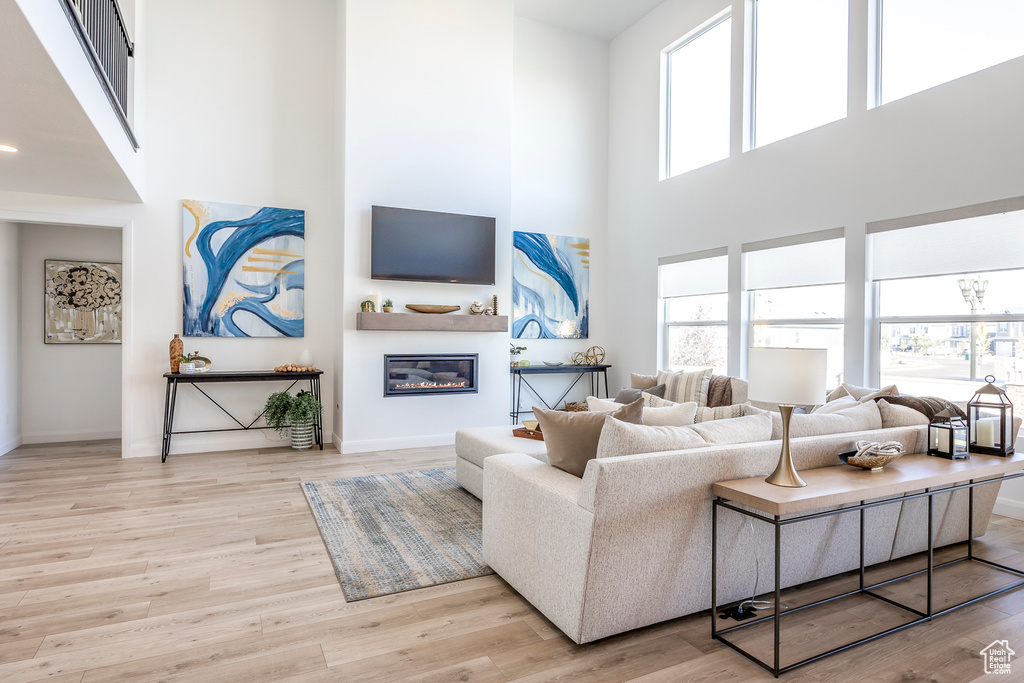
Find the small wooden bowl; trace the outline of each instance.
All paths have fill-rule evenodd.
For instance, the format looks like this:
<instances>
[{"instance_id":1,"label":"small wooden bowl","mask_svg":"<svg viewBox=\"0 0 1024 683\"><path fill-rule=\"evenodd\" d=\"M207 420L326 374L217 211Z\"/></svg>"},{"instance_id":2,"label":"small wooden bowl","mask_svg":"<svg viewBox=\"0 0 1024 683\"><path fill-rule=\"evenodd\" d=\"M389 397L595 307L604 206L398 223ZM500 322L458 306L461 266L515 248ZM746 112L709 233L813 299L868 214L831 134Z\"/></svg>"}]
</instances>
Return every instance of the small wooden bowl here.
<instances>
[{"instance_id":1,"label":"small wooden bowl","mask_svg":"<svg viewBox=\"0 0 1024 683\"><path fill-rule=\"evenodd\" d=\"M904 454L905 450L895 454L867 454L860 456L856 456L857 451L851 451L840 453L838 457L844 463L853 466L872 471L880 471L886 465Z\"/></svg>"}]
</instances>

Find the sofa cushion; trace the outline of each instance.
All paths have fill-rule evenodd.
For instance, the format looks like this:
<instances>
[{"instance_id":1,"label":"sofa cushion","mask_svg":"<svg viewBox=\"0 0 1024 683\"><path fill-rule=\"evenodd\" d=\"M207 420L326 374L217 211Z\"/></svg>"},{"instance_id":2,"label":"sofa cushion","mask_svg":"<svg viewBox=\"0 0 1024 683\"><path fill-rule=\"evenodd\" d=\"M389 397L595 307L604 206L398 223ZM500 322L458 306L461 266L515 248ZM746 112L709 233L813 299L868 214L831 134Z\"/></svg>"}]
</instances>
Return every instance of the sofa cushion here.
<instances>
[{"instance_id":1,"label":"sofa cushion","mask_svg":"<svg viewBox=\"0 0 1024 683\"><path fill-rule=\"evenodd\" d=\"M456 452L459 457L482 468L484 459L493 455L512 452L527 454L547 464L546 446L543 441L512 436L512 425L490 427L477 427L457 430L455 437Z\"/></svg>"},{"instance_id":2,"label":"sofa cushion","mask_svg":"<svg viewBox=\"0 0 1024 683\"><path fill-rule=\"evenodd\" d=\"M640 424L644 404L641 399L611 412L567 412L541 409L534 406L533 411L540 425L547 451L549 464L578 477L582 477L588 461L596 457L599 440L606 416L610 415L625 422Z\"/></svg>"},{"instance_id":3,"label":"sofa cushion","mask_svg":"<svg viewBox=\"0 0 1024 683\"><path fill-rule=\"evenodd\" d=\"M745 414L743 410L744 406L740 405L727 405L729 406L711 407L701 407L697 409L694 422L699 423L708 422L716 420L735 418L741 417Z\"/></svg>"},{"instance_id":4,"label":"sofa cushion","mask_svg":"<svg viewBox=\"0 0 1024 683\"><path fill-rule=\"evenodd\" d=\"M610 417L605 420L598 445L597 452L597 459L621 456L696 448L707 446L707 442L690 427L680 426L655 426L630 424Z\"/></svg>"},{"instance_id":5,"label":"sofa cushion","mask_svg":"<svg viewBox=\"0 0 1024 683\"><path fill-rule=\"evenodd\" d=\"M694 416L698 409L696 402L678 403L665 402L671 404L663 407L650 407L644 406L642 414L642 424L664 426L685 426L694 424ZM622 407L618 403L595 397L587 397L587 403L590 411L610 411ZM652 396L652 399L662 400ZM645 391L644 396L648 396Z\"/></svg>"},{"instance_id":6,"label":"sofa cushion","mask_svg":"<svg viewBox=\"0 0 1024 683\"><path fill-rule=\"evenodd\" d=\"M874 401L864 402L834 413L818 414L793 414L790 423L790 438L826 435L882 428L880 411ZM782 413L772 412L773 429L772 436L773 440L782 438Z\"/></svg>"},{"instance_id":7,"label":"sofa cushion","mask_svg":"<svg viewBox=\"0 0 1024 683\"><path fill-rule=\"evenodd\" d=\"M630 372L631 388L643 390L656 386L658 384L657 375L650 375L631 373Z\"/></svg>"},{"instance_id":8,"label":"sofa cushion","mask_svg":"<svg viewBox=\"0 0 1024 683\"><path fill-rule=\"evenodd\" d=\"M666 390L664 398L679 403L694 401L700 406L706 406L707 404L709 382L713 369L709 367L694 371L668 372L658 372L658 384L666 384Z\"/></svg>"},{"instance_id":9,"label":"sofa cushion","mask_svg":"<svg viewBox=\"0 0 1024 683\"><path fill-rule=\"evenodd\" d=\"M616 396L614 400L616 403L623 404L631 403L641 398L643 394L648 394L659 397L664 397L666 389L666 385L660 384L645 389L631 388L623 388Z\"/></svg>"},{"instance_id":10,"label":"sofa cushion","mask_svg":"<svg viewBox=\"0 0 1024 683\"><path fill-rule=\"evenodd\" d=\"M773 424L771 416L767 414L753 414L748 416L716 420L695 424L692 429L704 439L708 444L721 445L757 442L770 440L772 436Z\"/></svg>"},{"instance_id":11,"label":"sofa cushion","mask_svg":"<svg viewBox=\"0 0 1024 683\"><path fill-rule=\"evenodd\" d=\"M919 411L907 406L892 404L886 399L879 398L876 403L879 409L883 428L910 426L929 423L929 418Z\"/></svg>"}]
</instances>

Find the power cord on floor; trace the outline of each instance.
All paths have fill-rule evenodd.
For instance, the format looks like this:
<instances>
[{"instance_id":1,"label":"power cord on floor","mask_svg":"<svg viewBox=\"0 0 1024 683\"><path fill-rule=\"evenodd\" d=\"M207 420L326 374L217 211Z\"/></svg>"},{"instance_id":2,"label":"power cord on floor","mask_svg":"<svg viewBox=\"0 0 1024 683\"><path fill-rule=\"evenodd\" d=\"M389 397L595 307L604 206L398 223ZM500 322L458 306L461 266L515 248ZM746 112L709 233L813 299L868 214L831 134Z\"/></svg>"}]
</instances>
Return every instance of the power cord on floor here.
<instances>
[{"instance_id":1,"label":"power cord on floor","mask_svg":"<svg viewBox=\"0 0 1024 683\"><path fill-rule=\"evenodd\" d=\"M748 526L754 550L755 566L755 582L751 598L743 601L737 606L737 611L741 614L747 611L755 611L761 609L774 609L774 601L755 600L755 598L758 594L758 590L760 574L759 569L759 555L757 551L752 519L748 519ZM786 605L782 603L781 608L786 610Z\"/></svg>"}]
</instances>

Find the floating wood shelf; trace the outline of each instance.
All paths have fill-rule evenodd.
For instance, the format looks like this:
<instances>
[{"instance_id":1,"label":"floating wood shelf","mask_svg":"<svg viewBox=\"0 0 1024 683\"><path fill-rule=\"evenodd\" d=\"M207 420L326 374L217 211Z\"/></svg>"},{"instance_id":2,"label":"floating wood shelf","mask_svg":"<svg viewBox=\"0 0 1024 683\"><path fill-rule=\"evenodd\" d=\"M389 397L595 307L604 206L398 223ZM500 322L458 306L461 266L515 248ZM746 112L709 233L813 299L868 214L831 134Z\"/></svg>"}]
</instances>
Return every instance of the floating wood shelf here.
<instances>
[{"instance_id":1,"label":"floating wood shelf","mask_svg":"<svg viewBox=\"0 0 1024 683\"><path fill-rule=\"evenodd\" d=\"M421 331L508 332L508 316L494 316L458 314L385 313L357 312L357 330Z\"/></svg>"}]
</instances>

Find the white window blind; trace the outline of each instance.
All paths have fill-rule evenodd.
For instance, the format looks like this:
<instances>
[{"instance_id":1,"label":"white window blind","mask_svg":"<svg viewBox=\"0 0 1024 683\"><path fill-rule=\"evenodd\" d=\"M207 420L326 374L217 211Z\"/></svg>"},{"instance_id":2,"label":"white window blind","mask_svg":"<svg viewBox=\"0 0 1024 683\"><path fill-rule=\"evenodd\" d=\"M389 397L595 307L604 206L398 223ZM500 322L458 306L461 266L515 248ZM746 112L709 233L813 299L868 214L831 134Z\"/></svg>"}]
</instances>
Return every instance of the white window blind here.
<instances>
[{"instance_id":1,"label":"white window blind","mask_svg":"<svg viewBox=\"0 0 1024 683\"><path fill-rule=\"evenodd\" d=\"M845 282L845 240L840 238L827 239L779 246L768 246L770 242L743 245L746 273L746 290L752 290L830 284L840 284Z\"/></svg>"},{"instance_id":2,"label":"white window blind","mask_svg":"<svg viewBox=\"0 0 1024 683\"><path fill-rule=\"evenodd\" d=\"M660 297L665 298L710 294L728 293L728 258L724 249L695 254L663 258L659 263Z\"/></svg>"},{"instance_id":3,"label":"white window blind","mask_svg":"<svg viewBox=\"0 0 1024 683\"><path fill-rule=\"evenodd\" d=\"M872 276L873 280L881 280L1020 268L1024 266L1024 210L878 232L871 236Z\"/></svg>"}]
</instances>

